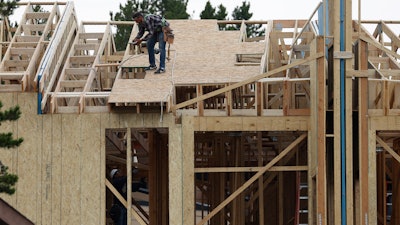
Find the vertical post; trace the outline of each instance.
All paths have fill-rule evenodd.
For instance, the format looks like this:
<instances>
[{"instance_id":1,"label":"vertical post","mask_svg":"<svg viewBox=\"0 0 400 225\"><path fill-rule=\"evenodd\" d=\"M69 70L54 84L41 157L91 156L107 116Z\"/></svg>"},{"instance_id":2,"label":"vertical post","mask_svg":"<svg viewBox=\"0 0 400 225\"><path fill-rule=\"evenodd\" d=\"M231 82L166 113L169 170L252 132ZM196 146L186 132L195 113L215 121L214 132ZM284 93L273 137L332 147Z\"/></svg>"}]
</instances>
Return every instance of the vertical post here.
<instances>
[{"instance_id":1,"label":"vertical post","mask_svg":"<svg viewBox=\"0 0 400 225\"><path fill-rule=\"evenodd\" d=\"M364 77L360 77L359 80L358 106L359 114L359 119L358 117L359 125L359 168L360 173L359 175L360 197L360 208L359 212L358 219L361 225L367 224L368 220L368 196L369 192L368 183L368 165L369 161L368 152L369 147L368 144L369 139L368 130L368 89L368 76ZM366 41L359 40L359 70L367 71L368 67L368 55L367 50L368 47Z\"/></svg>"},{"instance_id":2,"label":"vertical post","mask_svg":"<svg viewBox=\"0 0 400 225\"><path fill-rule=\"evenodd\" d=\"M333 133L333 155L334 159L333 166L333 180L334 184L333 191L333 216L334 224L337 225L341 224L342 220L342 204L342 175L341 177L342 172L341 155L342 145L341 141L342 137L341 116L341 105L342 101L341 90L341 73L341 59L337 58L334 58L333 69L333 90L333 101L334 99L333 108L333 124L334 128ZM334 39L333 40L333 51L340 51L340 36L341 31L340 27L341 21L340 22L341 17L340 13L341 3L342 0L333 0L333 12L330 16L333 20L332 26Z\"/></svg>"},{"instance_id":3,"label":"vertical post","mask_svg":"<svg viewBox=\"0 0 400 225\"><path fill-rule=\"evenodd\" d=\"M342 163L344 163L343 169L342 173L344 177L344 184L345 188L344 193L342 193L345 205L343 211L345 210L345 215L341 217L346 218L346 223L342 220L342 224L348 224L353 224L354 218L354 210L353 179L354 175L353 168L353 116L352 118L353 110L353 80L350 76L346 76L346 71L352 70L352 62L353 58L346 58L341 60L345 61L344 62L344 67L342 67L342 71L343 77L345 83L344 88L344 93L345 99L341 99L346 102L344 102L345 114L341 116L345 117L344 121L344 125L343 129L345 130L344 135L345 135L344 146L345 158ZM352 52L353 47L352 34L353 36L352 27L352 0L341 0L344 8L343 14L344 12L344 41L344 52Z\"/></svg>"},{"instance_id":4,"label":"vertical post","mask_svg":"<svg viewBox=\"0 0 400 225\"><path fill-rule=\"evenodd\" d=\"M126 165L127 175L127 203L126 207L127 211L127 225L131 225L132 223L132 218L131 220L132 214L132 210L131 212L132 204L132 167L131 140L131 128L127 128L127 148L126 153L127 161Z\"/></svg>"},{"instance_id":5,"label":"vertical post","mask_svg":"<svg viewBox=\"0 0 400 225\"><path fill-rule=\"evenodd\" d=\"M326 77L325 58L323 57L318 59L317 60L317 91L316 89L317 97L317 101L318 111L316 112L317 120L317 153L317 162L316 189L317 196L316 197L316 204L317 218L313 217L317 220L318 225L327 225L326 188L326 124ZM317 52L324 51L325 47L325 40L321 37L317 37Z\"/></svg>"},{"instance_id":6,"label":"vertical post","mask_svg":"<svg viewBox=\"0 0 400 225\"><path fill-rule=\"evenodd\" d=\"M288 80L284 80L283 83L283 99L282 101L283 115L287 116L289 112L290 100L293 96L294 99L294 95L292 95L291 90L291 85L289 81Z\"/></svg>"},{"instance_id":7,"label":"vertical post","mask_svg":"<svg viewBox=\"0 0 400 225\"><path fill-rule=\"evenodd\" d=\"M259 180L258 178L258 188L259 208L259 225L263 225L265 224L264 219L264 184L263 186L264 181L263 176L260 176ZM262 153L262 133L263 132L259 131L257 133L257 139L258 159L258 166L261 167L263 166ZM257 85L259 83L258 81Z\"/></svg>"},{"instance_id":8,"label":"vertical post","mask_svg":"<svg viewBox=\"0 0 400 225\"><path fill-rule=\"evenodd\" d=\"M198 116L204 116L204 100L197 102L197 106ZM196 85L197 98L198 97L200 96L203 95L203 86L200 84Z\"/></svg>"},{"instance_id":9,"label":"vertical post","mask_svg":"<svg viewBox=\"0 0 400 225\"><path fill-rule=\"evenodd\" d=\"M263 107L263 89L262 91L263 84L260 82L256 82L256 94L255 96L256 100L256 104L257 116L261 116L262 115Z\"/></svg>"}]
</instances>

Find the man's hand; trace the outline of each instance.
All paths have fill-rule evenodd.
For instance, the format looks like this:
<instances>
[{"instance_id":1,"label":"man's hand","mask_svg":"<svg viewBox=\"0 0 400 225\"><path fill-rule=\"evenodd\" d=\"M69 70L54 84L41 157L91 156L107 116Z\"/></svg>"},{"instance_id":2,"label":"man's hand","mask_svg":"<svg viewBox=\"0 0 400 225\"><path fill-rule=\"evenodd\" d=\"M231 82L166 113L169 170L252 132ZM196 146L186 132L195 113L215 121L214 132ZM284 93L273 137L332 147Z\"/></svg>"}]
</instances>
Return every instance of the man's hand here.
<instances>
[{"instance_id":1,"label":"man's hand","mask_svg":"<svg viewBox=\"0 0 400 225\"><path fill-rule=\"evenodd\" d=\"M138 45L142 42L142 40L138 38L136 38L133 40L133 44Z\"/></svg>"}]
</instances>

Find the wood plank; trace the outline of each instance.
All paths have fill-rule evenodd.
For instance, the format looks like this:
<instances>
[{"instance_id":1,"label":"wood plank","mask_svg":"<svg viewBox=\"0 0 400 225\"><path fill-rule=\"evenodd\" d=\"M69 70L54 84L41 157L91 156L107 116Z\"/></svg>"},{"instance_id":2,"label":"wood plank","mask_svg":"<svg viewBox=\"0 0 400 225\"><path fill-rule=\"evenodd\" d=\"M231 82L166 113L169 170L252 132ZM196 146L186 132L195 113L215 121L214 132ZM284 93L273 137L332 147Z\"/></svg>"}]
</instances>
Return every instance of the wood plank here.
<instances>
[{"instance_id":1,"label":"wood plank","mask_svg":"<svg viewBox=\"0 0 400 225\"><path fill-rule=\"evenodd\" d=\"M368 171L369 167L368 142L368 120L364 119L368 117L368 99L364 97L368 95L368 82L367 78L359 78L358 104L359 104L358 108L359 114L358 118L359 122L359 133L360 131L359 140L359 146L360 172L359 178L360 182L360 208L358 218L361 224L366 224L369 213L368 208L369 203L368 199L369 191L368 183L369 183ZM362 41L359 44L359 56L360 70L366 70L368 67L368 47L366 42Z\"/></svg>"},{"instance_id":2,"label":"wood plank","mask_svg":"<svg viewBox=\"0 0 400 225\"><path fill-rule=\"evenodd\" d=\"M19 42L28 42L36 45L39 41L41 37L36 35L17 35L16 34L15 39L17 43L12 43L13 46Z\"/></svg>"},{"instance_id":3,"label":"wood plank","mask_svg":"<svg viewBox=\"0 0 400 225\"><path fill-rule=\"evenodd\" d=\"M4 66L8 68L13 67L27 67L29 65L30 61L31 60L4 60Z\"/></svg>"},{"instance_id":4,"label":"wood plank","mask_svg":"<svg viewBox=\"0 0 400 225\"><path fill-rule=\"evenodd\" d=\"M83 88L87 82L86 80L63 80L59 82L61 88Z\"/></svg>"},{"instance_id":5,"label":"wood plank","mask_svg":"<svg viewBox=\"0 0 400 225\"><path fill-rule=\"evenodd\" d=\"M50 13L48 12L27 12L25 13L26 19L45 19L49 17L50 15Z\"/></svg>"},{"instance_id":6,"label":"wood plank","mask_svg":"<svg viewBox=\"0 0 400 225\"><path fill-rule=\"evenodd\" d=\"M34 54L35 48L11 48L10 50L10 54L13 55L26 55L30 56Z\"/></svg>"},{"instance_id":7,"label":"wood plank","mask_svg":"<svg viewBox=\"0 0 400 225\"><path fill-rule=\"evenodd\" d=\"M26 34L29 35L30 35L32 31L33 32L43 31L46 25L47 24L22 24L22 29L25 31L23 32L28 31L30 31Z\"/></svg>"},{"instance_id":8,"label":"wood plank","mask_svg":"<svg viewBox=\"0 0 400 225\"><path fill-rule=\"evenodd\" d=\"M64 71L66 75L88 75L91 70L91 68L65 68Z\"/></svg>"},{"instance_id":9,"label":"wood plank","mask_svg":"<svg viewBox=\"0 0 400 225\"><path fill-rule=\"evenodd\" d=\"M95 59L96 56L88 56L84 55L86 56L73 56L69 57L70 63L87 64L93 63Z\"/></svg>"},{"instance_id":10,"label":"wood plank","mask_svg":"<svg viewBox=\"0 0 400 225\"><path fill-rule=\"evenodd\" d=\"M102 39L104 35L104 33L79 33L79 38L82 39Z\"/></svg>"},{"instance_id":11,"label":"wood plank","mask_svg":"<svg viewBox=\"0 0 400 225\"><path fill-rule=\"evenodd\" d=\"M97 49L99 45L97 44L75 44L74 47L74 49L79 51L82 50L93 50Z\"/></svg>"},{"instance_id":12,"label":"wood plank","mask_svg":"<svg viewBox=\"0 0 400 225\"><path fill-rule=\"evenodd\" d=\"M349 110L353 104L353 96L354 96L352 84L353 84L353 78L347 78L344 74L345 84L345 105L346 111L345 120L346 125L345 129L346 137L345 153L346 161L345 171L346 181L346 213L347 219L346 223L349 224L354 223L354 207L355 209L354 200L354 184L353 155L353 151L347 151L347 149L353 149L353 133L351 130L353 127L353 114L352 110ZM352 24L353 19L352 16L352 1L345 1L344 6L346 10L345 15L345 52L353 52L352 33L353 29ZM345 58L345 65L344 72L353 68L351 64L354 60L351 58Z\"/></svg>"},{"instance_id":13,"label":"wood plank","mask_svg":"<svg viewBox=\"0 0 400 225\"><path fill-rule=\"evenodd\" d=\"M340 95L341 91L340 74L340 59L334 59L333 66L333 80L329 80L333 83L333 97L334 101L333 106L333 122L334 120L333 129L333 149L336 149L338 151L334 151L333 158L333 169L335 172L333 176L333 189L329 190L334 192L331 197L333 200L333 208L329 209L333 211L332 216L333 217L331 221L328 221L328 224L337 224L346 223L346 221L342 221L342 211L341 204L342 200L341 189L342 189L341 174L345 172L341 168L341 149L345 147L341 145L341 137L340 132L346 128L341 127L340 118L346 116L341 114L340 106L342 102ZM331 14L330 12L330 17L333 18L333 23L334 25L332 29L333 35L333 49L340 49L340 33L340 1L334 1L330 6Z\"/></svg>"}]
</instances>

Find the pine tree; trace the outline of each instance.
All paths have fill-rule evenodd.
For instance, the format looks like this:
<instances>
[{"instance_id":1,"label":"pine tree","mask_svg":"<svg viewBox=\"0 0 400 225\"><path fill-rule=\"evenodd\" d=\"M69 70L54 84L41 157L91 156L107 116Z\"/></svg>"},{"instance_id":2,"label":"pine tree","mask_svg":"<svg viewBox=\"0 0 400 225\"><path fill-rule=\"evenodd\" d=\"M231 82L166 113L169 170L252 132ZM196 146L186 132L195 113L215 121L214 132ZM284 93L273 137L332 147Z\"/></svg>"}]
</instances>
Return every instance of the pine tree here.
<instances>
[{"instance_id":1,"label":"pine tree","mask_svg":"<svg viewBox=\"0 0 400 225\"><path fill-rule=\"evenodd\" d=\"M207 1L207 2L204 9L200 14L200 18L203 19L213 19L222 20L226 20L227 13L226 11L226 7L224 7L221 3L218 7L218 11L216 11L216 7L215 9L211 4L210 1ZM225 30L226 25L220 25L219 28L221 30Z\"/></svg>"},{"instance_id":2,"label":"pine tree","mask_svg":"<svg viewBox=\"0 0 400 225\"><path fill-rule=\"evenodd\" d=\"M14 174L8 173L8 167L6 166L0 161L0 193L6 193L10 195L16 191L14 186L18 180L18 176ZM9 149L10 148L14 148L19 146L23 142L23 138L14 139L12 132L6 133L0 133L0 147ZM0 111L0 123L6 121L15 121L19 119L21 112L19 106L16 106L4 111ZM0 101L0 109L2 108L2 104Z\"/></svg>"},{"instance_id":3,"label":"pine tree","mask_svg":"<svg viewBox=\"0 0 400 225\"><path fill-rule=\"evenodd\" d=\"M211 5L210 1L207 1L207 2L204 9L200 14L200 19L215 19L215 13L216 9Z\"/></svg>"},{"instance_id":4,"label":"pine tree","mask_svg":"<svg viewBox=\"0 0 400 225\"><path fill-rule=\"evenodd\" d=\"M0 16L2 17L1 19L8 17L13 14L14 10L18 7L17 4L20 0L0 0Z\"/></svg>"},{"instance_id":5,"label":"pine tree","mask_svg":"<svg viewBox=\"0 0 400 225\"><path fill-rule=\"evenodd\" d=\"M187 8L187 4L188 0L162 0L161 3L162 3L161 8L161 15L165 17L167 19L187 19L189 18L189 14L186 12Z\"/></svg>"},{"instance_id":6,"label":"pine tree","mask_svg":"<svg viewBox=\"0 0 400 225\"><path fill-rule=\"evenodd\" d=\"M226 6L225 8L221 3L218 7L218 11L216 12L215 17L218 20L226 20L226 18L228 14L226 10Z\"/></svg>"}]
</instances>

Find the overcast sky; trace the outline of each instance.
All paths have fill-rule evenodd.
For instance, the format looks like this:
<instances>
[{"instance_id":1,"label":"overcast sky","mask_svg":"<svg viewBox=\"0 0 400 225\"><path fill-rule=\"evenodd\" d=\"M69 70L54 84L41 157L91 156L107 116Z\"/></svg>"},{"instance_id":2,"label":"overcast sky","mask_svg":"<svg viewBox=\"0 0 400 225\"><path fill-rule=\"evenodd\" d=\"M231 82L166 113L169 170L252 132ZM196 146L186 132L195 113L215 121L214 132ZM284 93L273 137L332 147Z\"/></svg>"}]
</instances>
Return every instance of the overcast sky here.
<instances>
[{"instance_id":1,"label":"overcast sky","mask_svg":"<svg viewBox=\"0 0 400 225\"><path fill-rule=\"evenodd\" d=\"M247 0L250 4L250 10L253 14L252 20L286 19L308 19L315 8L321 0ZM124 5L128 0L73 0L77 14L78 20L83 21L109 21L109 11L115 12L119 12L119 3ZM399 11L400 7L400 0L361 0L361 19L386 20L400 20L400 15ZM204 8L207 0L189 0L188 3L187 11L193 19L199 19L199 14ZM232 18L231 14L234 8L242 5L243 0L210 0L212 6L216 8L221 4L227 7L228 17ZM358 19L358 0L353 0L353 18ZM55 0L40 0L40 2L55 2ZM27 0L21 0L21 2L27 2ZM19 18L13 20L19 21Z\"/></svg>"}]
</instances>

